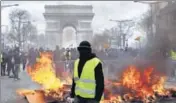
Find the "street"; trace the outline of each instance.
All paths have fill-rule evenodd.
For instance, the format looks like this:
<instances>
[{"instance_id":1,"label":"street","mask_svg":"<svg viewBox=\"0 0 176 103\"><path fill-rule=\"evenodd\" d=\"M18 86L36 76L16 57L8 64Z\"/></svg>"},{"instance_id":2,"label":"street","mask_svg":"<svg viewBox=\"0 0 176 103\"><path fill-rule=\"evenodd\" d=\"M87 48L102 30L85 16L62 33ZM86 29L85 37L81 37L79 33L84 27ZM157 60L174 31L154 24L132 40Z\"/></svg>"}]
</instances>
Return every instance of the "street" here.
<instances>
[{"instance_id":1,"label":"street","mask_svg":"<svg viewBox=\"0 0 176 103\"><path fill-rule=\"evenodd\" d=\"M30 78L25 71L21 71L23 72L20 72L20 80L18 81L13 80L15 79L9 78L7 76L3 77L0 77L1 83L1 101L0 103L17 103L18 100L18 103L20 103L21 100L21 103L25 103L23 99L21 99L21 97L16 94L16 90L20 89L18 88L34 89L38 87L39 87L39 86L32 82Z\"/></svg>"}]
</instances>

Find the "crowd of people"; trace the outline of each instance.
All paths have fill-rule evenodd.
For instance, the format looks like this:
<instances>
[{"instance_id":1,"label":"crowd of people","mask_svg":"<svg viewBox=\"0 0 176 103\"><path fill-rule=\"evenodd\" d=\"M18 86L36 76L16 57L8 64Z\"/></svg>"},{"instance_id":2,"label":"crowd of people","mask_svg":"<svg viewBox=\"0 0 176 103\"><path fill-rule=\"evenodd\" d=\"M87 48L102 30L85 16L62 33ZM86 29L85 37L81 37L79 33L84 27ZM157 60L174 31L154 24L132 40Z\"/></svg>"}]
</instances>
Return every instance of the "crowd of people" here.
<instances>
[{"instance_id":1,"label":"crowd of people","mask_svg":"<svg viewBox=\"0 0 176 103\"><path fill-rule=\"evenodd\" d=\"M20 51L19 47L14 47L16 48L12 48L8 50L4 51L3 52L1 55L1 76L9 76L11 78L15 78L13 79L18 80L20 79L18 75L19 69L22 63L22 66L23 70L25 69L26 59L27 61L26 56L24 52L20 52ZM12 73L13 75L10 74Z\"/></svg>"},{"instance_id":2,"label":"crowd of people","mask_svg":"<svg viewBox=\"0 0 176 103\"><path fill-rule=\"evenodd\" d=\"M42 48L37 49L31 48L26 52L23 51L18 48L20 47L9 48L11 49L4 50L1 56L2 61L1 62L1 76L9 76L9 78L15 78L13 79L18 80L20 79L18 75L20 69L19 69L20 67L24 69L22 70L25 70L26 63L28 65L32 65L37 61L35 60L39 57L39 53L42 52L46 51L47 52L51 52L53 55L53 60L55 64L56 68L57 68L61 65L60 62L66 61L70 60L73 61L79 57L79 55L77 51L77 48L59 48L59 46L56 46L55 50L44 49ZM121 53L125 52L122 50L113 49L109 49L97 50L93 49L92 52L96 54L97 56L98 57L103 60L115 60L119 57L118 56L122 55Z\"/></svg>"}]
</instances>

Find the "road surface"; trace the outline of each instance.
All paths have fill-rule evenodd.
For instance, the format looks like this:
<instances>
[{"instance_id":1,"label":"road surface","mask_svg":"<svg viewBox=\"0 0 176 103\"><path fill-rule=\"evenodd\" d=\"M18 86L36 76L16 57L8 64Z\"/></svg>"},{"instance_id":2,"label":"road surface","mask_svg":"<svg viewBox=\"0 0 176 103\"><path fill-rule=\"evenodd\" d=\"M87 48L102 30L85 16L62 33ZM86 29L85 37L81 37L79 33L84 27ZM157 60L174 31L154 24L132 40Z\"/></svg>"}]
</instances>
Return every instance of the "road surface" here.
<instances>
[{"instance_id":1,"label":"road surface","mask_svg":"<svg viewBox=\"0 0 176 103\"><path fill-rule=\"evenodd\" d=\"M25 71L21 72L20 71L20 76L19 74L20 80L16 81L14 79L10 78L9 79L6 75L5 77L0 77L1 85L1 96L0 101L1 99L0 103L20 103L19 101L15 101L13 100L18 100L22 98L16 94L16 90L20 88L32 89L39 88L39 86L31 81L30 77L29 77ZM23 101L22 103L24 103Z\"/></svg>"}]
</instances>

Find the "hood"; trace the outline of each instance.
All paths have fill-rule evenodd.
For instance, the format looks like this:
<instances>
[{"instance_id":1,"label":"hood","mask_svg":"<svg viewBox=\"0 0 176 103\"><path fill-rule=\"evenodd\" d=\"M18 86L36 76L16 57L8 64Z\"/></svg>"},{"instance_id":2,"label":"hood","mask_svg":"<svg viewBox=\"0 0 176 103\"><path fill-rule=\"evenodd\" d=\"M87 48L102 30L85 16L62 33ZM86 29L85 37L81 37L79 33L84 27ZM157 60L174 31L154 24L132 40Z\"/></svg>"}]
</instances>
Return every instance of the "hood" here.
<instances>
[{"instance_id":1,"label":"hood","mask_svg":"<svg viewBox=\"0 0 176 103\"><path fill-rule=\"evenodd\" d=\"M84 61L85 60L86 61L96 57L97 56L93 53L80 53L80 55L79 59Z\"/></svg>"}]
</instances>

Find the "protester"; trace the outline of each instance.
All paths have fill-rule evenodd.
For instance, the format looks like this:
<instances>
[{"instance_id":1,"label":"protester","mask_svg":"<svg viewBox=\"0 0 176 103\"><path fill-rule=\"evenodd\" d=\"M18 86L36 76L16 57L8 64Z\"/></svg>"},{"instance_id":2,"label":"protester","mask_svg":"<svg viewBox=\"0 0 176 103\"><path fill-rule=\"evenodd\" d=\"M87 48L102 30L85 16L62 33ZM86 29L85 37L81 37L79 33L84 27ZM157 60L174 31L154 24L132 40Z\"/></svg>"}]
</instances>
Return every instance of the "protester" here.
<instances>
[{"instance_id":1,"label":"protester","mask_svg":"<svg viewBox=\"0 0 176 103\"><path fill-rule=\"evenodd\" d=\"M6 68L6 56L4 52L3 52L2 56L1 69L1 76L5 76L6 72L5 74Z\"/></svg>"},{"instance_id":2,"label":"protester","mask_svg":"<svg viewBox=\"0 0 176 103\"><path fill-rule=\"evenodd\" d=\"M15 74L14 78L15 80L19 80L20 78L19 77L20 65L21 61L20 58L21 60L20 55L20 51L18 46L15 50L15 54L14 58L15 62Z\"/></svg>"},{"instance_id":3,"label":"protester","mask_svg":"<svg viewBox=\"0 0 176 103\"><path fill-rule=\"evenodd\" d=\"M13 76L14 78L14 68L15 62L14 57L13 50L10 50L8 54L8 59L7 68L8 76L11 77L10 73L11 73L12 70Z\"/></svg>"}]
</instances>

